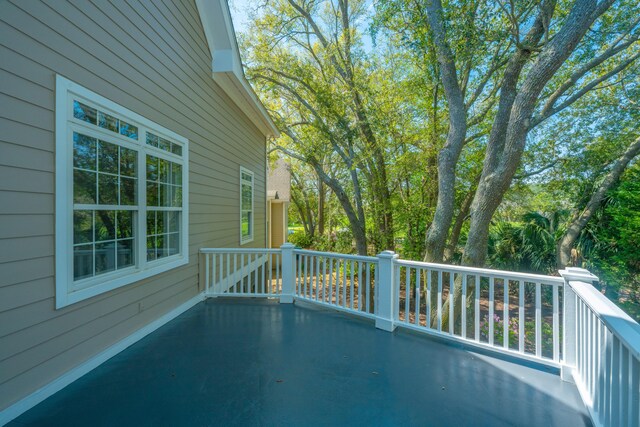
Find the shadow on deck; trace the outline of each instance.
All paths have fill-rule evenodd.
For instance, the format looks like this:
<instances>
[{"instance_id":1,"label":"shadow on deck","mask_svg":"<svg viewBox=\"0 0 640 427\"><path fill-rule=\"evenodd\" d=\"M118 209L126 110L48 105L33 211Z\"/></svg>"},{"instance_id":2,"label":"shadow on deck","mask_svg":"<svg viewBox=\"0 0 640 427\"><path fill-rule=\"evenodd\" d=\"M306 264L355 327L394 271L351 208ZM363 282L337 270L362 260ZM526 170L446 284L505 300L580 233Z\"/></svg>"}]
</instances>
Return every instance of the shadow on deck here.
<instances>
[{"instance_id":1,"label":"shadow on deck","mask_svg":"<svg viewBox=\"0 0 640 427\"><path fill-rule=\"evenodd\" d=\"M574 385L563 382L553 373L472 352L457 346L399 330L393 333L376 330L370 322L328 310L312 308L300 304L287 305L265 300L218 298L201 303L108 361L13 421L10 425L66 426L185 425L258 425L475 426L570 426L591 425L587 412Z\"/></svg>"}]
</instances>

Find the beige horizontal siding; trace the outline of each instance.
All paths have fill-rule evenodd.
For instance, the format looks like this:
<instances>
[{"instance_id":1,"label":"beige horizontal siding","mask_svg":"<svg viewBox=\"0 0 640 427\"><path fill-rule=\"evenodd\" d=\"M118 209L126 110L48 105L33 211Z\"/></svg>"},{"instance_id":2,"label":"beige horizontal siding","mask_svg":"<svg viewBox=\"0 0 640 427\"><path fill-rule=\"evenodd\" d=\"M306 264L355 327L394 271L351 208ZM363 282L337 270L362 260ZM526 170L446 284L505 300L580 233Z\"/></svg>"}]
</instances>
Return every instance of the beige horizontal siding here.
<instances>
[{"instance_id":1,"label":"beige horizontal siding","mask_svg":"<svg viewBox=\"0 0 640 427\"><path fill-rule=\"evenodd\" d=\"M42 257L50 256L54 255L54 237L51 235L47 236L25 237L16 238L0 239L0 262L4 263Z\"/></svg>"},{"instance_id":2,"label":"beige horizontal siding","mask_svg":"<svg viewBox=\"0 0 640 427\"><path fill-rule=\"evenodd\" d=\"M30 280L26 282L0 287L0 312L3 312L47 299L53 299L55 291L51 285L52 276ZM0 355L0 360L3 358Z\"/></svg>"},{"instance_id":3,"label":"beige horizontal siding","mask_svg":"<svg viewBox=\"0 0 640 427\"><path fill-rule=\"evenodd\" d=\"M7 310L0 313L0 335L4 338L16 332L24 331L37 325L41 325L43 330L55 328L59 329L59 322L67 323L69 327L74 327L76 316L83 319L102 316L113 308L106 302L119 306L124 305L131 301L137 301L144 297L149 290L147 285L152 285L155 291L160 290L164 286L169 286L173 283L179 281L183 276L191 274L189 268L194 269L195 265L191 265L172 270L166 273L120 288L119 292L102 294L67 307L62 310L46 310L47 305L53 307L55 303L54 299L39 302ZM164 284L158 284L161 279ZM24 345L34 344L29 342ZM6 351L11 352L11 348Z\"/></svg>"},{"instance_id":4,"label":"beige horizontal siding","mask_svg":"<svg viewBox=\"0 0 640 427\"><path fill-rule=\"evenodd\" d=\"M44 40L61 55L82 66L85 71L91 73L87 78L95 81L95 73L106 80L108 76L124 95L133 96L148 109L154 107L166 113L168 119L175 111L175 107L168 105L167 100L176 101L185 108L180 110L193 130L199 126L199 120L213 118L218 133L225 137L250 138L249 130L236 127L229 123L234 120L219 99L215 100L212 83L205 92L199 84L191 87L179 78L183 70L170 66L175 57L166 55L167 51L158 53L165 58L158 59L146 54L137 39L127 36L127 31L135 31L143 41L146 35L130 24L124 29L119 24L130 19L135 20L137 12L144 11L145 7L152 9L156 4L149 3L138 9L132 11L126 3L119 1L119 8L113 8L102 14L95 5L81 1L73 5L65 5L65 1L57 1L56 8L57 12L64 11L65 17L35 2L19 2L15 10L7 6L15 14L10 23L16 30L28 31L34 39L32 44L36 47L36 40ZM210 79L210 69L204 65L196 73L197 80ZM97 92L109 84L100 78L93 86ZM94 23L87 22L84 29L72 25L83 20L88 21L88 16L92 16ZM157 33L160 29L168 30L160 25L147 27L148 34ZM131 56L127 47L138 47ZM127 74L117 73L123 68L128 70ZM186 69L191 68L190 61L184 63ZM113 34L102 29L108 25ZM207 114L211 110L216 113L212 117ZM170 51L177 46L166 46ZM218 94L222 93L219 88L215 88ZM207 98L214 103L206 104ZM149 60L144 62L141 57ZM225 152L227 147L221 147Z\"/></svg>"},{"instance_id":5,"label":"beige horizontal siding","mask_svg":"<svg viewBox=\"0 0 640 427\"><path fill-rule=\"evenodd\" d=\"M11 191L4 191L0 190L0 199L3 203L0 203L0 215L5 214L53 214L54 204L54 194L31 193L27 193Z\"/></svg>"},{"instance_id":6,"label":"beige horizontal siding","mask_svg":"<svg viewBox=\"0 0 640 427\"><path fill-rule=\"evenodd\" d=\"M0 114L0 128L3 130L0 133L0 142L6 143L0 145L0 151L7 154L6 158L2 157L3 164L14 165L18 166L31 163L30 157L24 157L15 151L17 146L25 150L27 149L40 150L44 153L49 153L50 159L46 166L41 167L42 171L49 167L52 172L54 164L53 162L54 138L53 129L42 129L19 122L7 119ZM18 155L11 155L13 153Z\"/></svg>"},{"instance_id":7,"label":"beige horizontal siding","mask_svg":"<svg viewBox=\"0 0 640 427\"><path fill-rule=\"evenodd\" d=\"M169 299L140 313L136 314L137 304L132 304L119 310L123 321L114 324L102 333L93 335L88 339L68 348L63 352L38 365L0 385L0 395L7 396L16 394L21 396L31 393L34 387L38 388L44 386L50 381L50 377L56 378L68 371L70 366L76 366L79 360L83 361L88 359L96 354L96 348L107 348L139 329L141 325L148 324L176 306L176 301L186 301L193 295L192 287L180 293L172 295Z\"/></svg>"},{"instance_id":8,"label":"beige horizontal siding","mask_svg":"<svg viewBox=\"0 0 640 427\"><path fill-rule=\"evenodd\" d=\"M0 165L35 170L42 172L53 172L54 157L53 152L41 149L29 147L12 143L5 141L1 141L5 143L0 144ZM10 139L4 134L6 127L0 121L0 126L3 131L0 138L5 139ZM52 138L48 134L45 138ZM13 138L15 141L17 138Z\"/></svg>"},{"instance_id":9,"label":"beige horizontal siding","mask_svg":"<svg viewBox=\"0 0 640 427\"><path fill-rule=\"evenodd\" d=\"M0 165L0 190L15 191L33 193L38 193L53 194L54 182L54 173L47 171L43 171L31 169L27 169L20 167L13 167Z\"/></svg>"},{"instance_id":10,"label":"beige horizontal siding","mask_svg":"<svg viewBox=\"0 0 640 427\"><path fill-rule=\"evenodd\" d=\"M31 280L35 280L47 277L53 277L54 271L54 262L53 257L40 257L2 264L0 264L0 268L3 272L0 276L0 287L9 286L27 282Z\"/></svg>"},{"instance_id":11,"label":"beige horizontal siding","mask_svg":"<svg viewBox=\"0 0 640 427\"><path fill-rule=\"evenodd\" d=\"M54 225L54 215L3 215L0 225L0 236L6 239L14 238L27 237L46 236L53 235Z\"/></svg>"},{"instance_id":12,"label":"beige horizontal siding","mask_svg":"<svg viewBox=\"0 0 640 427\"><path fill-rule=\"evenodd\" d=\"M117 309L106 309L96 306L97 311L88 315L84 310L75 311L62 318L56 318L39 324L26 330L23 335L31 339L7 339L8 346L12 347L12 354L7 350L0 351L0 357L5 368L0 374L0 384L19 375L31 367L44 362L53 356L65 352L76 344L102 332L114 324L123 320L118 311L133 308L136 312L141 311L137 300L131 301L123 301L119 304ZM177 282L164 279L162 285L156 283L156 291L144 300L145 310L155 305L169 296L195 286L193 284L196 279L197 271L191 268L192 274ZM69 327L77 322L84 322L78 326ZM51 329L56 331L57 335L51 336ZM40 342L36 346L30 346L32 342Z\"/></svg>"},{"instance_id":13,"label":"beige horizontal siding","mask_svg":"<svg viewBox=\"0 0 640 427\"><path fill-rule=\"evenodd\" d=\"M198 250L202 247L239 247L239 169L242 165L255 173L255 240L246 247L265 247L265 137L211 79L211 57L193 0L143 2L119 1L14 1L0 2L0 212L0 410L23 397L198 294ZM55 311L55 232L54 227L55 183L55 78L57 73L183 136L190 140L190 243L190 264Z\"/></svg>"}]
</instances>

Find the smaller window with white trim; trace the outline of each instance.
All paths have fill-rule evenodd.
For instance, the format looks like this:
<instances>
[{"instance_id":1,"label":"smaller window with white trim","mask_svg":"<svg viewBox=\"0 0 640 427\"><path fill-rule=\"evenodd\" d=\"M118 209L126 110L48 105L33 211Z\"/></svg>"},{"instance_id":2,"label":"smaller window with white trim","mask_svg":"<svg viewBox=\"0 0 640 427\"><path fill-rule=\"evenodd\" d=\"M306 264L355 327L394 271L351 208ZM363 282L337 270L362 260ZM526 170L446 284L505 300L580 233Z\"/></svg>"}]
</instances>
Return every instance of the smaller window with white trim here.
<instances>
[{"instance_id":1,"label":"smaller window with white trim","mask_svg":"<svg viewBox=\"0 0 640 427\"><path fill-rule=\"evenodd\" d=\"M245 168L241 167L240 172L240 228L241 244L250 243L254 238L254 212L253 208L254 190L254 173Z\"/></svg>"}]
</instances>

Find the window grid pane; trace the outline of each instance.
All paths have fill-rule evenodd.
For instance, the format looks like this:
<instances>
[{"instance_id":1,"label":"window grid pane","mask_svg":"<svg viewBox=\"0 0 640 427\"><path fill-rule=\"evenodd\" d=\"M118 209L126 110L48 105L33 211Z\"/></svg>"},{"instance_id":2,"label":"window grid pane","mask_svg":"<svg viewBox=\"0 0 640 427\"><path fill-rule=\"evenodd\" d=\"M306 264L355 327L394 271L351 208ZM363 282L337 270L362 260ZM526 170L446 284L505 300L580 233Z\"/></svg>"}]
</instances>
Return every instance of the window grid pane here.
<instances>
[{"instance_id":1,"label":"window grid pane","mask_svg":"<svg viewBox=\"0 0 640 427\"><path fill-rule=\"evenodd\" d=\"M154 134L150 132L147 132L146 139L146 143L151 146L156 147L160 149L169 153L175 154L182 157L182 145L173 142Z\"/></svg>"},{"instance_id":2,"label":"window grid pane","mask_svg":"<svg viewBox=\"0 0 640 427\"><path fill-rule=\"evenodd\" d=\"M182 185L183 164L145 153L146 169L138 170L138 150L127 147L117 139L110 141L73 131L73 200L74 204L73 229L73 275L75 281L86 279L136 265L136 239L147 239L147 261L181 254L181 227L183 202ZM139 128L127 120L77 100L73 100L73 117L97 127L135 140L139 139ZM175 156L183 156L183 145L145 131L142 147L153 147ZM138 179L146 180L147 206L138 206ZM137 215L147 215L147 230L136 231ZM122 210L118 206L129 209Z\"/></svg>"},{"instance_id":3,"label":"window grid pane","mask_svg":"<svg viewBox=\"0 0 640 427\"><path fill-rule=\"evenodd\" d=\"M73 117L82 121L95 125L99 127L135 140L138 140L138 127L123 120L98 109L87 105L77 100L73 100Z\"/></svg>"},{"instance_id":4,"label":"window grid pane","mask_svg":"<svg viewBox=\"0 0 640 427\"><path fill-rule=\"evenodd\" d=\"M174 162L151 155L146 155L146 164L147 178L146 182L147 202L147 206L154 207L182 207L182 166Z\"/></svg>"},{"instance_id":5,"label":"window grid pane","mask_svg":"<svg viewBox=\"0 0 640 427\"><path fill-rule=\"evenodd\" d=\"M131 210L106 209L100 206L137 206L137 152L114 143L74 132L73 136L74 152L74 204L90 205L91 209L74 209L73 225L74 281L85 279L135 265L135 220L137 213ZM107 117L98 112L98 118L104 122L109 120L111 116Z\"/></svg>"},{"instance_id":6,"label":"window grid pane","mask_svg":"<svg viewBox=\"0 0 640 427\"><path fill-rule=\"evenodd\" d=\"M129 267L135 265L135 234L134 230L137 212L131 211L99 210L75 210L74 215L74 281L102 274Z\"/></svg>"},{"instance_id":7,"label":"window grid pane","mask_svg":"<svg viewBox=\"0 0 640 427\"><path fill-rule=\"evenodd\" d=\"M137 186L136 169L137 159L134 150L128 149L115 144L74 132L74 204L128 205L137 205Z\"/></svg>"},{"instance_id":8,"label":"window grid pane","mask_svg":"<svg viewBox=\"0 0 640 427\"><path fill-rule=\"evenodd\" d=\"M147 214L147 260L149 261L163 258L169 256L180 254L180 240L181 235L180 228L181 211L155 210L150 210Z\"/></svg>"}]
</instances>

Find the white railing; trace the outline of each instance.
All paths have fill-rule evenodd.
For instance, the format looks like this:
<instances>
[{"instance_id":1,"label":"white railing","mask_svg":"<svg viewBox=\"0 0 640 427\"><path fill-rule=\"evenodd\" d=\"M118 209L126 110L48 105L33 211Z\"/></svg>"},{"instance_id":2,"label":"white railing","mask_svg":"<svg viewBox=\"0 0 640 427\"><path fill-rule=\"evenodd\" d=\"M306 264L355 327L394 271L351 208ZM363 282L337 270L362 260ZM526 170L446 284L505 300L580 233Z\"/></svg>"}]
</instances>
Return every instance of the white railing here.
<instances>
[{"instance_id":1,"label":"white railing","mask_svg":"<svg viewBox=\"0 0 640 427\"><path fill-rule=\"evenodd\" d=\"M304 250L295 250L295 298L333 307L337 309L356 312L368 317L373 317L375 312L375 294L378 258L374 257L359 256Z\"/></svg>"},{"instance_id":2,"label":"white railing","mask_svg":"<svg viewBox=\"0 0 640 427\"><path fill-rule=\"evenodd\" d=\"M640 326L584 279L590 281L591 277L586 270L574 269L567 269L561 272L567 282L566 291L566 299L567 311L573 314L567 317L567 336L565 341L567 356L565 362L596 425L611 426L627 426L638 427L640 423Z\"/></svg>"},{"instance_id":3,"label":"white railing","mask_svg":"<svg viewBox=\"0 0 640 427\"><path fill-rule=\"evenodd\" d=\"M209 296L279 297L280 302L304 301L374 319L376 327L390 332L399 326L561 368L562 379L575 382L596 425L640 427L640 326L588 283L598 279L585 270L571 268L561 271L559 277L401 260L393 252L385 251L375 257L358 256L296 249L289 243L278 249L203 249L205 293Z\"/></svg>"},{"instance_id":4,"label":"white railing","mask_svg":"<svg viewBox=\"0 0 640 427\"><path fill-rule=\"evenodd\" d=\"M398 325L463 340L509 353L514 353L559 365L561 356L560 339L562 331L560 325L561 307L560 302L564 280L558 277L410 261L398 260L394 263L394 280L396 309L395 318Z\"/></svg>"},{"instance_id":5,"label":"white railing","mask_svg":"<svg viewBox=\"0 0 640 427\"><path fill-rule=\"evenodd\" d=\"M277 249L213 249L207 248L199 251L204 257L205 295L210 296L221 296L219 295L246 297L276 297L282 293L281 250Z\"/></svg>"}]
</instances>

